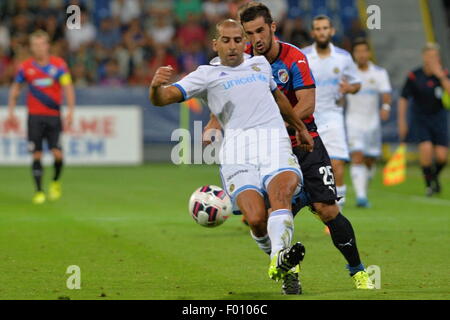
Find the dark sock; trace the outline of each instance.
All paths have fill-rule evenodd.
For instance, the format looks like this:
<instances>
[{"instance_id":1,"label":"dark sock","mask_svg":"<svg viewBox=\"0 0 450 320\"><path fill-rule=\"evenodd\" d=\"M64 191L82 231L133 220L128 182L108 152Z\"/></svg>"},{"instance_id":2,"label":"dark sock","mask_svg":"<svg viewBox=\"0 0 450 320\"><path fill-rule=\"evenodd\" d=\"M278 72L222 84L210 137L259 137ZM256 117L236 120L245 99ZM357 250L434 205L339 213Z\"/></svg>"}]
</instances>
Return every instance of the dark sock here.
<instances>
[{"instance_id":1,"label":"dark sock","mask_svg":"<svg viewBox=\"0 0 450 320\"><path fill-rule=\"evenodd\" d=\"M427 187L431 187L431 185L435 177L433 170L434 169L430 166L422 166L422 170L423 174L426 184Z\"/></svg>"},{"instance_id":2,"label":"dark sock","mask_svg":"<svg viewBox=\"0 0 450 320\"><path fill-rule=\"evenodd\" d=\"M446 166L447 162L444 162L440 163L436 162L435 166L435 170L434 172L436 176L437 177L445 166Z\"/></svg>"},{"instance_id":3,"label":"dark sock","mask_svg":"<svg viewBox=\"0 0 450 320\"><path fill-rule=\"evenodd\" d=\"M34 178L36 189L36 191L42 191L42 186L41 182L43 173L43 169L40 160L34 160L32 164L32 173Z\"/></svg>"},{"instance_id":4,"label":"dark sock","mask_svg":"<svg viewBox=\"0 0 450 320\"><path fill-rule=\"evenodd\" d=\"M55 160L54 165L54 176L53 180L56 181L60 178L60 176L62 169L63 165L63 161L61 160Z\"/></svg>"},{"instance_id":5,"label":"dark sock","mask_svg":"<svg viewBox=\"0 0 450 320\"><path fill-rule=\"evenodd\" d=\"M331 237L333 242L336 247L342 254L348 262L348 267L351 276L357 272L364 270L364 268L361 262L358 251L354 231L350 222L346 217L339 213L336 218L332 220L325 223L329 228Z\"/></svg>"}]
</instances>

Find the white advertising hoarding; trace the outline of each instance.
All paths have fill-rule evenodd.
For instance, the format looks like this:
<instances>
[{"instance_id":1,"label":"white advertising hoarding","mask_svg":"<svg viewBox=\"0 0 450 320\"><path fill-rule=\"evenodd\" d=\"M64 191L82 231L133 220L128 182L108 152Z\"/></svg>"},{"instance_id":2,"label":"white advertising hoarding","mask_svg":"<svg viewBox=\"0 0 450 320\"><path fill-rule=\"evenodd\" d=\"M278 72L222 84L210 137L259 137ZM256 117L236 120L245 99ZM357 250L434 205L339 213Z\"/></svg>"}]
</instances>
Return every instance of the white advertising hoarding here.
<instances>
[{"instance_id":1,"label":"white advertising hoarding","mask_svg":"<svg viewBox=\"0 0 450 320\"><path fill-rule=\"evenodd\" d=\"M72 126L65 129L61 139L66 164L87 165L136 165L142 163L143 152L142 121L141 107L137 106L122 106L106 105L104 106L82 106L76 107ZM17 165L30 164L31 156L28 151L27 130L27 112L25 107L18 107L15 111L20 123L14 128L6 121L7 115L6 106L1 106L0 111L0 165ZM44 163L50 163L52 158L50 152L45 150ZM47 149L45 143L43 148Z\"/></svg>"}]
</instances>

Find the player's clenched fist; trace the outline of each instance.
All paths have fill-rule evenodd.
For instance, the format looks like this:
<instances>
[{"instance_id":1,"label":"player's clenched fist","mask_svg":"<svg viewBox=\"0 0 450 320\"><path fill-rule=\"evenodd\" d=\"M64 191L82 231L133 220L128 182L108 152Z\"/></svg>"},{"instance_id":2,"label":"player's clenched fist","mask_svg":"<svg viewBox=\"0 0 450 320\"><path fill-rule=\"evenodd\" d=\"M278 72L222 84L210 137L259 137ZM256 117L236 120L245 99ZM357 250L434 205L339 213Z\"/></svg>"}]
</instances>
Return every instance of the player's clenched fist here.
<instances>
[{"instance_id":1,"label":"player's clenched fist","mask_svg":"<svg viewBox=\"0 0 450 320\"><path fill-rule=\"evenodd\" d=\"M165 85L169 83L171 78L173 74L174 69L170 66L166 66L158 68L153 78L151 85L151 87L156 88L162 85Z\"/></svg>"}]
</instances>

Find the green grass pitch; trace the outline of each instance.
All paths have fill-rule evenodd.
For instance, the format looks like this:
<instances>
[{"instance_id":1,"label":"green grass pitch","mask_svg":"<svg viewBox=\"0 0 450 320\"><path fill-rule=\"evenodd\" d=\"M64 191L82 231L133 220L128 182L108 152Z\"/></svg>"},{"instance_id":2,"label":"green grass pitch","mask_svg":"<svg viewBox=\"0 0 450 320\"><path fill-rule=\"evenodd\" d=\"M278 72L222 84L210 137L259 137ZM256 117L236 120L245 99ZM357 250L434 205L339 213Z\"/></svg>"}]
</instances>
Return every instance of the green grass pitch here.
<instances>
[{"instance_id":1,"label":"green grass pitch","mask_svg":"<svg viewBox=\"0 0 450 320\"><path fill-rule=\"evenodd\" d=\"M219 228L209 229L196 225L187 212L187 201L192 191L204 184L220 184L217 166L192 166L184 168L160 164L138 167L68 167L63 175L64 195L60 201L37 206L31 204L32 187L29 167L0 167L0 299L299 299L448 299L450 291L449 255L450 249L450 169L442 174L443 194L435 198L425 198L420 171L414 167L409 167L407 183L389 188L381 186L380 169L371 189L372 209L355 209L354 196L350 186L345 215L353 222L361 255L365 265L378 265L381 269L381 289L373 291L356 291L344 267L346 263L323 230L323 225L305 209L295 219L295 239L304 242L307 251L301 276L304 292L301 296L281 296L280 285L267 277L268 258L257 247L239 217L233 216ZM68 290L66 268L75 264L81 268L81 290ZM52 168L46 168L47 182Z\"/></svg>"}]
</instances>

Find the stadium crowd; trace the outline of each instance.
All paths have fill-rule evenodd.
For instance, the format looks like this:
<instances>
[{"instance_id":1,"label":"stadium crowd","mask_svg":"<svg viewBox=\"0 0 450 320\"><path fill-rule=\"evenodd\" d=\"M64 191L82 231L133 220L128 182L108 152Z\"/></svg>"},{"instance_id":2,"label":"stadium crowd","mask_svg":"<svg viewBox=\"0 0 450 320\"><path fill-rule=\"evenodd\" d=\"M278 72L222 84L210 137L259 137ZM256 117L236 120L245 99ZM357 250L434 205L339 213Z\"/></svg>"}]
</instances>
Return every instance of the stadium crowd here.
<instances>
[{"instance_id":1,"label":"stadium crowd","mask_svg":"<svg viewBox=\"0 0 450 320\"><path fill-rule=\"evenodd\" d=\"M62 0L8 0L0 2L0 86L6 86L11 83L19 63L29 57L28 44L28 35L38 29L46 30L52 41L52 54L62 57L68 62L76 87L83 87L91 85L112 86L139 86L148 85L156 69L162 65L172 65L178 74L185 74L194 70L199 65L208 63L209 59L215 55L210 48L211 27L220 20L227 17L236 18L238 8L248 0L78 0L74 1ZM339 12L339 5L346 5L348 15L345 21L341 21L341 13L336 13L335 21L343 32L334 39L336 44L350 50L352 39L366 35L360 25L353 0L334 0L334 8L320 7L318 12L312 5L312 1L288 0L262 0L270 8L277 23L279 38L301 47L311 44L309 21L313 14L322 13ZM69 30L66 26L66 7L71 4L79 5L81 9L81 30Z\"/></svg>"}]
</instances>

